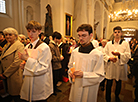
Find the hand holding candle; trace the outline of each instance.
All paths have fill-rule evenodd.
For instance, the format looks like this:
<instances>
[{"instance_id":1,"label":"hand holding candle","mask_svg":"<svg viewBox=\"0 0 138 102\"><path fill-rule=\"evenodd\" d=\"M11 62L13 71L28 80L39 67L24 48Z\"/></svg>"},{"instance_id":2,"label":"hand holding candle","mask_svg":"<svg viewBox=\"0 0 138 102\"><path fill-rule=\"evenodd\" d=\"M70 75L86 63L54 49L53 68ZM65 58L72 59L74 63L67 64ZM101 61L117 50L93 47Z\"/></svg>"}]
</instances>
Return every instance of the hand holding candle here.
<instances>
[{"instance_id":1,"label":"hand holding candle","mask_svg":"<svg viewBox=\"0 0 138 102\"><path fill-rule=\"evenodd\" d=\"M73 62L73 67L70 69L73 74L75 70L75 62ZM75 82L75 75L73 75L72 80L72 82Z\"/></svg>"},{"instance_id":2,"label":"hand holding candle","mask_svg":"<svg viewBox=\"0 0 138 102\"><path fill-rule=\"evenodd\" d=\"M120 54L117 50L113 51L112 52L112 53L115 57L116 59L116 57L121 55Z\"/></svg>"},{"instance_id":3,"label":"hand holding candle","mask_svg":"<svg viewBox=\"0 0 138 102\"><path fill-rule=\"evenodd\" d=\"M116 53L118 51L116 50L113 52ZM117 56L114 57L117 58Z\"/></svg>"}]
</instances>

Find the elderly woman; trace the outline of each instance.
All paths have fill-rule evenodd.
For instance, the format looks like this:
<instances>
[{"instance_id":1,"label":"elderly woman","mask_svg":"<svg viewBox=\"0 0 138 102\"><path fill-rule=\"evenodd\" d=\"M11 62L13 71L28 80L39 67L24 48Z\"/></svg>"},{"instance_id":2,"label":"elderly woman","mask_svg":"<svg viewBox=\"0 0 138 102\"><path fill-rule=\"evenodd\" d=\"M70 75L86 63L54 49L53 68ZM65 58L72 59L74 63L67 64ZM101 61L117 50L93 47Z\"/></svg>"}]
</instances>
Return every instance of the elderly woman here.
<instances>
[{"instance_id":1,"label":"elderly woman","mask_svg":"<svg viewBox=\"0 0 138 102\"><path fill-rule=\"evenodd\" d=\"M24 48L24 46L18 39L18 32L13 28L9 28L11 27L4 29L3 32L7 41L8 41L8 44L7 45L3 51L0 58L0 79L6 80L7 84L7 90L6 90L10 96L9 101L10 102L13 98L14 102L20 102L20 97L19 95L22 83L22 72L23 72L21 68L19 68L21 61L18 56L18 52L22 52Z\"/></svg>"}]
</instances>

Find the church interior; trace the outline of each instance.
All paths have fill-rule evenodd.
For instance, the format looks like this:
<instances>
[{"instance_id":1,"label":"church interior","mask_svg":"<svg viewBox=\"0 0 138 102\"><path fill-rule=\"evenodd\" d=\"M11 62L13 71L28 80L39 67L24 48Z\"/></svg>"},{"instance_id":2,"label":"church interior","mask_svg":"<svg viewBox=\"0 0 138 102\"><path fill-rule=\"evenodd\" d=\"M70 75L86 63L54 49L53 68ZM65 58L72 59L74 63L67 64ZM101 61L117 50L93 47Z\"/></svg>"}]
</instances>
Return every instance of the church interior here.
<instances>
[{"instance_id":1,"label":"church interior","mask_svg":"<svg viewBox=\"0 0 138 102\"><path fill-rule=\"evenodd\" d=\"M137 30L138 20L137 22L138 17L138 13L137 15L138 9L138 0L13 0L15 1L9 0L1 0L0 17L0 22L1 20L0 27L1 32L4 28L8 27L12 27L16 28L19 33L19 34L23 34L27 36L25 26L30 20L35 20L39 22L40 22L43 27L42 32L44 32L44 29L46 17L46 13L48 12L46 8L47 4L51 4L50 5L52 9L52 15L53 31L59 31L63 36L64 37L68 37L72 36L76 38L77 40L77 37L76 30L79 25L85 23L91 24L93 27L94 32L93 36L98 39L105 38L111 40L113 31L112 30L114 26L118 25L122 27L124 32L123 35L125 39L129 40L132 38L138 38ZM66 25L67 17L70 17L70 35L66 34Z\"/></svg>"},{"instance_id":2,"label":"church interior","mask_svg":"<svg viewBox=\"0 0 138 102\"><path fill-rule=\"evenodd\" d=\"M45 32L45 29L46 15L48 12L46 8L48 4L51 6L51 12L53 27L53 31L57 31L61 33L64 38L67 37L74 37L78 39L76 30L79 25L84 24L88 24L92 25L93 29L93 38L98 40L103 39L112 40L113 38L113 31L112 29L116 26L121 26L122 28L123 34L123 38L128 42L135 38L136 39L138 40L138 0L0 0L0 31L8 27L12 27L16 29L17 30L19 34L24 34L27 38L27 32L25 27L29 21L34 20L39 21L42 26L42 32ZM134 100L134 79L129 77L127 81L122 83L122 87L120 96L121 102L133 102ZM62 90L62 93L58 93L57 96L53 96L49 97L47 101L50 102L69 102L68 97L69 99L70 86L72 85L68 82L65 82L58 88ZM106 102L105 97L105 90L101 91L99 87L98 97L97 102ZM67 30L67 24L69 24L69 33ZM112 90L114 92L115 88L113 85ZM114 98L114 93L112 93L112 97ZM112 102L114 102L114 99L112 99Z\"/></svg>"}]
</instances>

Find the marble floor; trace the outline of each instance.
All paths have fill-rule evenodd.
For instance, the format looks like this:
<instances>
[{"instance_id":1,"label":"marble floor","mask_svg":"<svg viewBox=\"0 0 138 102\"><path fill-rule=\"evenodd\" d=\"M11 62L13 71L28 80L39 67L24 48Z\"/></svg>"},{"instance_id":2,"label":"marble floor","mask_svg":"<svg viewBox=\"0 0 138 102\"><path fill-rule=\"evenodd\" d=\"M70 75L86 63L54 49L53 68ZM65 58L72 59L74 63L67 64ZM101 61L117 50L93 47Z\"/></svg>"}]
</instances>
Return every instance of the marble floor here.
<instances>
[{"instance_id":1,"label":"marble floor","mask_svg":"<svg viewBox=\"0 0 138 102\"><path fill-rule=\"evenodd\" d=\"M134 102L134 90L133 86L134 84L134 80L133 78L131 79L126 80L128 81L123 81L122 83L122 87L121 92L119 98L120 96L121 102ZM62 90L62 92L57 92L57 96L52 95L48 98L48 102L71 102L67 99L69 98L70 88L71 84L68 82L65 83L64 81L60 87L59 85L58 89ZM99 89L97 102L106 102L105 99L105 90L103 91L101 91L100 87ZM113 83L111 97L111 99L112 97L111 102L115 102L115 93L114 95L115 89L115 80Z\"/></svg>"}]
</instances>

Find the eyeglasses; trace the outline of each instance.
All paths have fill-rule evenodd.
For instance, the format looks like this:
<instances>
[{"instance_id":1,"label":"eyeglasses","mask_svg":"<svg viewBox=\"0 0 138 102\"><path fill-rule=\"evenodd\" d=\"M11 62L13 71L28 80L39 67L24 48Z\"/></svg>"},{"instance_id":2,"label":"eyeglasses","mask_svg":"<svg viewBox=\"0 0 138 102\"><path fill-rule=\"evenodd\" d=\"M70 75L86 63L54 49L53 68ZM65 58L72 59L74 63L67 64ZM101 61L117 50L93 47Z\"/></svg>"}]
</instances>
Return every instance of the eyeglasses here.
<instances>
[{"instance_id":1,"label":"eyeglasses","mask_svg":"<svg viewBox=\"0 0 138 102\"><path fill-rule=\"evenodd\" d=\"M116 33L121 33L121 31L115 31L117 32L113 32Z\"/></svg>"},{"instance_id":2,"label":"eyeglasses","mask_svg":"<svg viewBox=\"0 0 138 102\"><path fill-rule=\"evenodd\" d=\"M5 36L9 36L7 35L11 36L14 35L10 33L11 34L5 34Z\"/></svg>"},{"instance_id":3,"label":"eyeglasses","mask_svg":"<svg viewBox=\"0 0 138 102\"><path fill-rule=\"evenodd\" d=\"M84 38L88 35L85 34L81 34L83 35L78 35L79 39L80 37Z\"/></svg>"}]
</instances>

